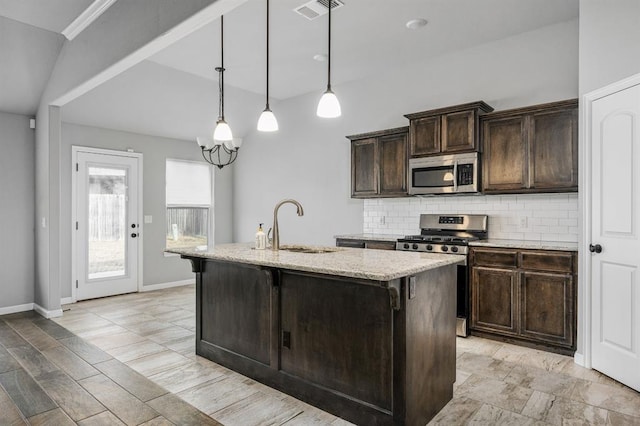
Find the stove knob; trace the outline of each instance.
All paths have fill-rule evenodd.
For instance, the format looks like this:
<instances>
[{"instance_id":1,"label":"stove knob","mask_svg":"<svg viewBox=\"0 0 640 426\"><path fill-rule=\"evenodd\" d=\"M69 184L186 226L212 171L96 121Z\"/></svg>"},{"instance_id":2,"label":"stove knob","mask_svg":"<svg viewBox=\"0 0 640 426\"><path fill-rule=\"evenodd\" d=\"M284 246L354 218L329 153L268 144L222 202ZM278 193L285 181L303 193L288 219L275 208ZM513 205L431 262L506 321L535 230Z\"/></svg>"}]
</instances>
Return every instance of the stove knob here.
<instances>
[{"instance_id":1,"label":"stove knob","mask_svg":"<svg viewBox=\"0 0 640 426\"><path fill-rule=\"evenodd\" d=\"M409 249L410 247L411 246L407 243L406 242L403 246L404 249Z\"/></svg>"},{"instance_id":2,"label":"stove knob","mask_svg":"<svg viewBox=\"0 0 640 426\"><path fill-rule=\"evenodd\" d=\"M457 246L453 246L452 248L451 246L451 252L455 253L459 251L457 250L459 250Z\"/></svg>"},{"instance_id":3,"label":"stove knob","mask_svg":"<svg viewBox=\"0 0 640 426\"><path fill-rule=\"evenodd\" d=\"M433 249L433 246L431 245L427 245L426 248L429 252L430 251Z\"/></svg>"},{"instance_id":4,"label":"stove knob","mask_svg":"<svg viewBox=\"0 0 640 426\"><path fill-rule=\"evenodd\" d=\"M446 246L442 246L442 252L446 252L448 251L448 247Z\"/></svg>"},{"instance_id":5,"label":"stove knob","mask_svg":"<svg viewBox=\"0 0 640 426\"><path fill-rule=\"evenodd\" d=\"M417 250L419 246L417 245L419 244L414 243L412 247L414 250Z\"/></svg>"}]
</instances>

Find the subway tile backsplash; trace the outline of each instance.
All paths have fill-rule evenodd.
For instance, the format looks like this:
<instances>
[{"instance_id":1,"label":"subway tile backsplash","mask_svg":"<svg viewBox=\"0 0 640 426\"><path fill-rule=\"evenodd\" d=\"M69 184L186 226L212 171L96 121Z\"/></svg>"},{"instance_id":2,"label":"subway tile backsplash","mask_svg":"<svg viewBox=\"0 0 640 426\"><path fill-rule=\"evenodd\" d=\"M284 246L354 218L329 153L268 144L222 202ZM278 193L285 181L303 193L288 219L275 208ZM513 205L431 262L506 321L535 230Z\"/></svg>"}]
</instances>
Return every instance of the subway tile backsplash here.
<instances>
[{"instance_id":1,"label":"subway tile backsplash","mask_svg":"<svg viewBox=\"0 0 640 426\"><path fill-rule=\"evenodd\" d=\"M513 239L535 241L555 241L578 242L578 197L577 193L564 193L560 194L528 194L416 197L390 199L364 199L363 233L367 233L411 235L419 233L419 215L424 213L445 214L487 214L489 218L489 238L500 239Z\"/></svg>"}]
</instances>

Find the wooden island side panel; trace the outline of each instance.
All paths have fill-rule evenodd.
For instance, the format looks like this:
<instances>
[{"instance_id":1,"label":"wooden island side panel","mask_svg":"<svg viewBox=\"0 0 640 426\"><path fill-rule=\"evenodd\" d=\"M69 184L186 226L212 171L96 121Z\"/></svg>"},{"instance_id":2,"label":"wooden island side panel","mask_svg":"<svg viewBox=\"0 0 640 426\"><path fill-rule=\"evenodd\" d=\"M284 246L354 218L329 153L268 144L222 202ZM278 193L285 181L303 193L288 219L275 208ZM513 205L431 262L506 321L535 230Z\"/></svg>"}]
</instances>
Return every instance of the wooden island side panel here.
<instances>
[{"instance_id":1,"label":"wooden island side panel","mask_svg":"<svg viewBox=\"0 0 640 426\"><path fill-rule=\"evenodd\" d=\"M382 282L295 271L215 260L188 257L192 262L196 276L196 353L224 366L359 425L424 425L440 411L452 397L455 378L456 265L446 265L408 277Z\"/></svg>"}]
</instances>

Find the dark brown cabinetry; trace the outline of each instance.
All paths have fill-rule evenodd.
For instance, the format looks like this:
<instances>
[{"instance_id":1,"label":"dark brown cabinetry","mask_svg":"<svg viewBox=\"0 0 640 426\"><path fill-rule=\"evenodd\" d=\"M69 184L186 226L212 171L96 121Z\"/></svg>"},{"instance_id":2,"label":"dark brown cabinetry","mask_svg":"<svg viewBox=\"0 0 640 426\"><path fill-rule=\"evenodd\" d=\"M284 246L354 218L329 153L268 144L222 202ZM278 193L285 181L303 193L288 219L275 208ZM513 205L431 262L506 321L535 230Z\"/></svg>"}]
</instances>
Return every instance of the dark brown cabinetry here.
<instances>
[{"instance_id":1,"label":"dark brown cabinetry","mask_svg":"<svg viewBox=\"0 0 640 426\"><path fill-rule=\"evenodd\" d=\"M404 115L410 120L409 141L410 157L418 157L442 154L477 151L479 146L478 140L479 116L493 110L490 106L481 101L433 110Z\"/></svg>"},{"instance_id":2,"label":"dark brown cabinetry","mask_svg":"<svg viewBox=\"0 0 640 426\"><path fill-rule=\"evenodd\" d=\"M440 411L452 397L455 378L455 341L456 265L447 265L408 276L382 282L215 260L182 255L191 261L196 278L196 354L358 424L423 426Z\"/></svg>"},{"instance_id":3,"label":"dark brown cabinetry","mask_svg":"<svg viewBox=\"0 0 640 426\"><path fill-rule=\"evenodd\" d=\"M351 141L351 158L352 198L397 197L407 195L407 143L408 127L402 127L387 130L356 135L347 136Z\"/></svg>"},{"instance_id":4,"label":"dark brown cabinetry","mask_svg":"<svg viewBox=\"0 0 640 426\"><path fill-rule=\"evenodd\" d=\"M339 247L364 248L370 249L389 250L395 250L396 246L396 241L374 240L355 239L347 238L336 238L336 246Z\"/></svg>"},{"instance_id":5,"label":"dark brown cabinetry","mask_svg":"<svg viewBox=\"0 0 640 426\"><path fill-rule=\"evenodd\" d=\"M577 191L578 181L578 135L577 131L578 119L578 100L564 101L493 113L484 115L480 120L481 124L483 144L483 193L562 192Z\"/></svg>"},{"instance_id":6,"label":"dark brown cabinetry","mask_svg":"<svg viewBox=\"0 0 640 426\"><path fill-rule=\"evenodd\" d=\"M545 347L550 350L571 355L575 349L576 319L576 284L577 258L574 252L525 250L473 247L470 253L471 277L471 319L470 328L472 333L489 337L499 337L510 341Z\"/></svg>"}]
</instances>

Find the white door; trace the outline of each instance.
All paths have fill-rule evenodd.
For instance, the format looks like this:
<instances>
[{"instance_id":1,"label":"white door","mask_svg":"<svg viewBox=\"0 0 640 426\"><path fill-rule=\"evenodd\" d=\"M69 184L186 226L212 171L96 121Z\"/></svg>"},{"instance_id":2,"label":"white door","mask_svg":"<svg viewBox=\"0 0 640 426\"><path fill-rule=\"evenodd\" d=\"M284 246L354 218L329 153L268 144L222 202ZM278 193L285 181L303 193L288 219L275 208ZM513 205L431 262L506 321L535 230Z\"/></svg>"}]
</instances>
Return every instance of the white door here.
<instances>
[{"instance_id":1,"label":"white door","mask_svg":"<svg viewBox=\"0 0 640 426\"><path fill-rule=\"evenodd\" d=\"M591 171L592 175L591 236L590 246L591 256L591 309L592 315L591 332L592 367L634 389L640 390L640 236L639 227L640 223L640 86L636 85L596 99L591 104Z\"/></svg>"},{"instance_id":2,"label":"white door","mask_svg":"<svg viewBox=\"0 0 640 426\"><path fill-rule=\"evenodd\" d=\"M76 281L75 300L82 300L138 291L139 269L139 246L141 242L139 212L139 155L113 154L92 152L76 151L75 202L75 255L73 261Z\"/></svg>"}]
</instances>

